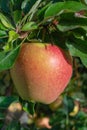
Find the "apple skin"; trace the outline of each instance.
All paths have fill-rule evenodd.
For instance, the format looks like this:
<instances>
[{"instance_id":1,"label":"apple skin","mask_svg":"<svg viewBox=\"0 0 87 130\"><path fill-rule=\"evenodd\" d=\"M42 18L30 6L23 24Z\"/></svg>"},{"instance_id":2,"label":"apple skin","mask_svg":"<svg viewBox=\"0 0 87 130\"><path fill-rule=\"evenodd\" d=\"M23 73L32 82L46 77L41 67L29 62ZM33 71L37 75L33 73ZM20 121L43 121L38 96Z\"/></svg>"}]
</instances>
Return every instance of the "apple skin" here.
<instances>
[{"instance_id":1,"label":"apple skin","mask_svg":"<svg viewBox=\"0 0 87 130\"><path fill-rule=\"evenodd\" d=\"M10 72L11 72L11 76L18 92L21 97L25 100L38 102L46 104L49 104L56 100L61 93L62 93L69 82L72 75L72 59L68 52L63 51L61 48L55 45L42 43L26 43L22 44L19 55L15 63Z\"/></svg>"}]
</instances>

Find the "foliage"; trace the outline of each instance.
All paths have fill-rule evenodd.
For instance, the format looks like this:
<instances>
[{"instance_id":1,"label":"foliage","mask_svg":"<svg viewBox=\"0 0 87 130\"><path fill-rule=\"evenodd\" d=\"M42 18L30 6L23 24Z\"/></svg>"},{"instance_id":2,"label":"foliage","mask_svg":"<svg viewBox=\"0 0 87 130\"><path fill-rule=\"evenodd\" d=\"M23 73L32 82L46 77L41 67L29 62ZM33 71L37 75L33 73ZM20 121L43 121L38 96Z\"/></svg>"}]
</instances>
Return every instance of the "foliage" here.
<instances>
[{"instance_id":1,"label":"foliage","mask_svg":"<svg viewBox=\"0 0 87 130\"><path fill-rule=\"evenodd\" d=\"M87 97L86 93L87 89L87 0L71 0L73 1L67 0L30 0L0 0L0 130L27 130L31 129L33 130L37 130L36 120L41 117L50 117L50 125L52 126L52 130L60 129L61 130L87 130L87 102L86 104ZM63 99L61 105L54 111L50 109L49 105L45 105L38 103L27 102L22 100L18 95L13 85L9 72L9 70L13 65L18 55L20 49L20 45L24 42L50 42L56 44L64 49L69 50L69 51L73 57L73 75L71 80L67 88L62 95ZM22 109L16 108L16 113L13 106L13 111L9 111L9 106L13 103L17 103L17 102L21 103ZM45 130L47 128L39 128ZM36 115L34 118L34 113ZM31 119L31 115L33 115L32 117Z\"/></svg>"}]
</instances>

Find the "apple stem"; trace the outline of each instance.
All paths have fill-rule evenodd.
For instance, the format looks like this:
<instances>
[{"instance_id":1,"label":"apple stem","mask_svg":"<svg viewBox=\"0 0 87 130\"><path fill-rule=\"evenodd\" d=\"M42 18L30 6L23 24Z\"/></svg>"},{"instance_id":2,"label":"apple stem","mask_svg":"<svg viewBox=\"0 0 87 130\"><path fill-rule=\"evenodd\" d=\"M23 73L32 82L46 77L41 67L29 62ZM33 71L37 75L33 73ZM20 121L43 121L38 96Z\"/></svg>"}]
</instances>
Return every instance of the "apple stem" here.
<instances>
[{"instance_id":1,"label":"apple stem","mask_svg":"<svg viewBox=\"0 0 87 130\"><path fill-rule=\"evenodd\" d=\"M45 43L45 49L47 49L47 45Z\"/></svg>"}]
</instances>

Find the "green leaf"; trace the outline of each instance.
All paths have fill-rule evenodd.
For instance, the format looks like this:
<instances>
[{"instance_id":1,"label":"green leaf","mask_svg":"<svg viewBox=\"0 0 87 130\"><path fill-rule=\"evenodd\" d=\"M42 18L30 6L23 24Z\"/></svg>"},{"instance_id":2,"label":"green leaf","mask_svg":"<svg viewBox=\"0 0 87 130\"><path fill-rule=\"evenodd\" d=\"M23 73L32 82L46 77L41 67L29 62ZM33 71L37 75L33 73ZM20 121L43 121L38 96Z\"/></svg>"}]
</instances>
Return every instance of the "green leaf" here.
<instances>
[{"instance_id":1,"label":"green leaf","mask_svg":"<svg viewBox=\"0 0 87 130\"><path fill-rule=\"evenodd\" d=\"M35 113L34 106L35 108L35 103L31 102L29 102L29 110L28 110L30 114L34 115L33 114Z\"/></svg>"},{"instance_id":2,"label":"green leaf","mask_svg":"<svg viewBox=\"0 0 87 130\"><path fill-rule=\"evenodd\" d=\"M84 55L80 56L80 58L85 67L87 67L87 55Z\"/></svg>"},{"instance_id":3,"label":"green leaf","mask_svg":"<svg viewBox=\"0 0 87 130\"><path fill-rule=\"evenodd\" d=\"M26 8L27 4L28 4L29 0L24 0L22 3L21 7L22 9Z\"/></svg>"},{"instance_id":4,"label":"green leaf","mask_svg":"<svg viewBox=\"0 0 87 130\"><path fill-rule=\"evenodd\" d=\"M63 100L64 104L65 112L67 114L69 114L69 112L73 111L74 106L74 102L72 98L68 96L65 95Z\"/></svg>"},{"instance_id":5,"label":"green leaf","mask_svg":"<svg viewBox=\"0 0 87 130\"><path fill-rule=\"evenodd\" d=\"M35 4L36 0L23 0L22 4L21 5L21 9L24 10L25 13L28 13L34 4Z\"/></svg>"},{"instance_id":6,"label":"green leaf","mask_svg":"<svg viewBox=\"0 0 87 130\"><path fill-rule=\"evenodd\" d=\"M0 112L0 120L1 120L5 119L6 114Z\"/></svg>"},{"instance_id":7,"label":"green leaf","mask_svg":"<svg viewBox=\"0 0 87 130\"><path fill-rule=\"evenodd\" d=\"M78 45L78 49L84 53L87 54L87 41L79 39L77 39L75 38L74 40L76 44L75 43L76 48Z\"/></svg>"},{"instance_id":8,"label":"green leaf","mask_svg":"<svg viewBox=\"0 0 87 130\"><path fill-rule=\"evenodd\" d=\"M9 36L7 44L2 48L6 51L10 51L8 50L12 49L13 45L13 43L17 38L18 40L19 34L18 35L15 31L11 30L10 32L9 30Z\"/></svg>"},{"instance_id":9,"label":"green leaf","mask_svg":"<svg viewBox=\"0 0 87 130\"><path fill-rule=\"evenodd\" d=\"M27 23L23 26L21 30L24 31L34 30L38 28L38 27L35 22L29 22Z\"/></svg>"},{"instance_id":10,"label":"green leaf","mask_svg":"<svg viewBox=\"0 0 87 130\"><path fill-rule=\"evenodd\" d=\"M5 31L1 30L0 31L0 38L2 38L2 37L7 35L7 33Z\"/></svg>"},{"instance_id":11,"label":"green leaf","mask_svg":"<svg viewBox=\"0 0 87 130\"><path fill-rule=\"evenodd\" d=\"M20 100L17 98L19 97L11 96L7 97L5 96L0 96L0 109L7 109L7 108L12 102Z\"/></svg>"},{"instance_id":12,"label":"green leaf","mask_svg":"<svg viewBox=\"0 0 87 130\"><path fill-rule=\"evenodd\" d=\"M35 104L34 102L30 102L26 103L23 107L23 110L33 115L35 112L34 110Z\"/></svg>"},{"instance_id":13,"label":"green leaf","mask_svg":"<svg viewBox=\"0 0 87 130\"><path fill-rule=\"evenodd\" d=\"M0 14L0 20L1 22L4 26L5 27L9 29L14 29L14 28L11 24L9 20L1 13Z\"/></svg>"},{"instance_id":14,"label":"green leaf","mask_svg":"<svg viewBox=\"0 0 87 130\"><path fill-rule=\"evenodd\" d=\"M87 4L87 0L81 0L85 3L83 4Z\"/></svg>"},{"instance_id":15,"label":"green leaf","mask_svg":"<svg viewBox=\"0 0 87 130\"><path fill-rule=\"evenodd\" d=\"M68 41L67 40L66 45L69 49L70 52L72 56L79 57L80 57L81 60L83 64L87 67L87 41L86 41L79 39L75 39L77 40L70 42L72 41Z\"/></svg>"},{"instance_id":16,"label":"green leaf","mask_svg":"<svg viewBox=\"0 0 87 130\"><path fill-rule=\"evenodd\" d=\"M18 54L20 49L20 46L17 46L16 48L8 52L4 51L0 52L0 71L6 70L12 67L12 65L13 65Z\"/></svg>"},{"instance_id":17,"label":"green leaf","mask_svg":"<svg viewBox=\"0 0 87 130\"><path fill-rule=\"evenodd\" d=\"M15 41L19 36L15 31L11 30L10 32L9 30L9 37L8 42Z\"/></svg>"},{"instance_id":18,"label":"green leaf","mask_svg":"<svg viewBox=\"0 0 87 130\"><path fill-rule=\"evenodd\" d=\"M57 27L60 31L64 32L70 30L78 28L82 28L87 31L87 17L76 17L74 13L64 13L60 15L59 23L58 23Z\"/></svg>"},{"instance_id":19,"label":"green leaf","mask_svg":"<svg viewBox=\"0 0 87 130\"><path fill-rule=\"evenodd\" d=\"M83 10L87 10L87 6L81 3L81 2L72 1L68 1L66 2L58 2L51 5L46 11L44 17L47 18L45 17L55 16L60 14L64 12L64 11L67 12L77 12Z\"/></svg>"},{"instance_id":20,"label":"green leaf","mask_svg":"<svg viewBox=\"0 0 87 130\"><path fill-rule=\"evenodd\" d=\"M10 0L10 2L12 10L14 9L16 11L17 10L21 10L21 8L22 0Z\"/></svg>"},{"instance_id":21,"label":"green leaf","mask_svg":"<svg viewBox=\"0 0 87 130\"><path fill-rule=\"evenodd\" d=\"M9 123L8 124L6 127L6 130L20 130L20 125L18 121L19 120L14 120Z\"/></svg>"},{"instance_id":22,"label":"green leaf","mask_svg":"<svg viewBox=\"0 0 87 130\"><path fill-rule=\"evenodd\" d=\"M15 10L13 13L13 17L16 24L21 20L22 16L22 11L20 10Z\"/></svg>"},{"instance_id":23,"label":"green leaf","mask_svg":"<svg viewBox=\"0 0 87 130\"><path fill-rule=\"evenodd\" d=\"M10 3L9 2L11 1L7 0L3 1L4 0L0 0L0 9L4 12L8 14L9 14L11 10L10 9Z\"/></svg>"},{"instance_id":24,"label":"green leaf","mask_svg":"<svg viewBox=\"0 0 87 130\"><path fill-rule=\"evenodd\" d=\"M4 27L2 23L0 23L0 30L6 30L8 29Z\"/></svg>"},{"instance_id":25,"label":"green leaf","mask_svg":"<svg viewBox=\"0 0 87 130\"><path fill-rule=\"evenodd\" d=\"M63 10L62 6L64 5L64 2L57 2L59 3L52 4L46 11L44 16L45 18L48 17L57 15L61 10Z\"/></svg>"},{"instance_id":26,"label":"green leaf","mask_svg":"<svg viewBox=\"0 0 87 130\"><path fill-rule=\"evenodd\" d=\"M85 38L86 37L86 33L85 29L81 28L77 28L79 29L72 30L74 31L72 32L74 37L78 39L82 39L81 40Z\"/></svg>"},{"instance_id":27,"label":"green leaf","mask_svg":"<svg viewBox=\"0 0 87 130\"><path fill-rule=\"evenodd\" d=\"M42 20L44 17L45 12L47 8L51 5L52 2L49 3L38 11L38 15L37 13L39 19Z\"/></svg>"}]
</instances>

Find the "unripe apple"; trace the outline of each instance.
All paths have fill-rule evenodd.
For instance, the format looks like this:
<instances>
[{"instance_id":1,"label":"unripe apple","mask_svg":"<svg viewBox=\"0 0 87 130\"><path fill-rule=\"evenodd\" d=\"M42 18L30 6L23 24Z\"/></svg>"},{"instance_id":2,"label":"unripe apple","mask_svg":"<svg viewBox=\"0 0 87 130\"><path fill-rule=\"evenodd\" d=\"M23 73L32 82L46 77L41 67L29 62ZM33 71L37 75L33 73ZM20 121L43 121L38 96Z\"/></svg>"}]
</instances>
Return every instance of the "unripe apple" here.
<instances>
[{"instance_id":1,"label":"unripe apple","mask_svg":"<svg viewBox=\"0 0 87 130\"><path fill-rule=\"evenodd\" d=\"M58 96L62 93L69 82L70 79L72 74L72 59L70 55L59 47L55 45L50 44L36 43L26 43L22 44L19 55L14 65L11 70L11 74L13 81L20 96L25 100L31 101L30 100L47 104L49 104L51 103L58 98Z\"/></svg>"},{"instance_id":2,"label":"unripe apple","mask_svg":"<svg viewBox=\"0 0 87 130\"><path fill-rule=\"evenodd\" d=\"M62 106L63 101L63 97L62 96L58 96L58 97L55 101L50 104L49 103L49 107L52 111L56 111L60 106Z\"/></svg>"}]
</instances>

